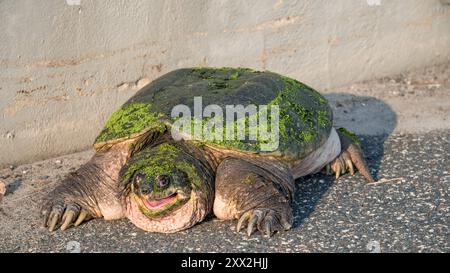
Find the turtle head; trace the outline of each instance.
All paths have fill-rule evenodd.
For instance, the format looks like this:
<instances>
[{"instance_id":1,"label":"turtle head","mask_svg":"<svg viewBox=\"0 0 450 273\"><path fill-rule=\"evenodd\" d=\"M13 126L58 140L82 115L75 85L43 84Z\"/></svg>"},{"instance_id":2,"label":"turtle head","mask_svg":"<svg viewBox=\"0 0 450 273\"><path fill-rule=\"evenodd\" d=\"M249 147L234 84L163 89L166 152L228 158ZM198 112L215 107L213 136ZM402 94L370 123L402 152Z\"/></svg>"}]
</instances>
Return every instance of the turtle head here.
<instances>
[{"instance_id":1,"label":"turtle head","mask_svg":"<svg viewBox=\"0 0 450 273\"><path fill-rule=\"evenodd\" d=\"M162 170L159 174L157 171L154 173L146 173L146 167L136 171L130 181L130 194L139 205L141 212L150 218L155 218L166 215L184 204L190 199L191 187L187 174L183 171L174 167L167 170ZM168 163L166 162L161 162L161 164Z\"/></svg>"},{"instance_id":2,"label":"turtle head","mask_svg":"<svg viewBox=\"0 0 450 273\"><path fill-rule=\"evenodd\" d=\"M176 145L165 143L158 146L144 149L133 155L121 171L120 175L123 187L122 195L125 205L127 217L137 226L147 231L164 232L173 232L187 228L202 220L208 211L212 202L210 201L212 193L211 187L212 181L212 174L205 165L186 150Z\"/></svg>"}]
</instances>

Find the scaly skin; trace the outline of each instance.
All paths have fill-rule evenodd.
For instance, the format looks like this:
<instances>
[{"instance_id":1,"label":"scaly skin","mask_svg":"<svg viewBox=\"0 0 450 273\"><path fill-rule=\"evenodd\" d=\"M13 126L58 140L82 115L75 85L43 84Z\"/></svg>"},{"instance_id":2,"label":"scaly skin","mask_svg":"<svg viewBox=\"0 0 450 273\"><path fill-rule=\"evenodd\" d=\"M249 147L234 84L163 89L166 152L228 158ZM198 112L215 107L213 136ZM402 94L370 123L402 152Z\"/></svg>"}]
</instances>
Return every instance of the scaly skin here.
<instances>
[{"instance_id":1,"label":"scaly skin","mask_svg":"<svg viewBox=\"0 0 450 273\"><path fill-rule=\"evenodd\" d=\"M237 227L238 233L243 225L247 225L247 234L250 236L256 229L267 236L271 236L276 231L288 230L292 225L293 220L291 204L293 200L294 184L294 180L289 167L286 163L278 160L266 160L254 158L233 158L231 157L224 160L218 167L216 177L216 193L214 205L214 213L218 218L226 220L239 219Z\"/></svg>"},{"instance_id":2,"label":"scaly skin","mask_svg":"<svg viewBox=\"0 0 450 273\"><path fill-rule=\"evenodd\" d=\"M130 155L128 148L129 142L123 142L112 147L106 151L99 151L85 164L76 171L68 175L57 188L46 197L41 211L44 218L44 225L52 231L59 226L63 231L72 225L77 226L87 219L94 218L103 217L108 220L122 218L124 214L121 201L118 195L119 184L119 171L128 159Z\"/></svg>"}]
</instances>

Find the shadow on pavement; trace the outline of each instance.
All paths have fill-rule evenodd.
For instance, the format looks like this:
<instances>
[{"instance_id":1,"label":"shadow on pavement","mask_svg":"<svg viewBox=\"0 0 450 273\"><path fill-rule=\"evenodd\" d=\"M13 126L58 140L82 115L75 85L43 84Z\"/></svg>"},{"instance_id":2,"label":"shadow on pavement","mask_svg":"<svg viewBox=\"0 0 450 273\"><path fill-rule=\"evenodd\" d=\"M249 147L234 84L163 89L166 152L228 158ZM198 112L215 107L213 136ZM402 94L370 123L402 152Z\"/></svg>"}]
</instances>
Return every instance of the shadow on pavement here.
<instances>
[{"instance_id":1,"label":"shadow on pavement","mask_svg":"<svg viewBox=\"0 0 450 273\"><path fill-rule=\"evenodd\" d=\"M378 176L382 159L384 154L384 143L395 128L397 124L397 116L390 106L384 102L373 97L352 95L347 93L328 93L324 94L333 110L334 116L334 126L339 127L343 127L356 133L360 139L368 166L374 178L378 180ZM319 173L297 179L296 183L295 200L293 207L294 211L294 228L299 227L310 214L314 211L317 204L321 198L335 182L335 177ZM363 179L359 174L358 178Z\"/></svg>"}]
</instances>

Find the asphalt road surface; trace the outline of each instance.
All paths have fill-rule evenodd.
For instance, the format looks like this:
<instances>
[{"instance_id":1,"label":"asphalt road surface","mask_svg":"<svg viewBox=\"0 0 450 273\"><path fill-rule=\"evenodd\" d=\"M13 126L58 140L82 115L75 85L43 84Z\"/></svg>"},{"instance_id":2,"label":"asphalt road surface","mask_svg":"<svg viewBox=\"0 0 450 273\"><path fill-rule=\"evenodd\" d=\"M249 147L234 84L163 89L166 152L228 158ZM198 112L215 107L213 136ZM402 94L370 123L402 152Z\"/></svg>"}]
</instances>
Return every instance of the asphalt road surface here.
<instances>
[{"instance_id":1,"label":"asphalt road surface","mask_svg":"<svg viewBox=\"0 0 450 273\"><path fill-rule=\"evenodd\" d=\"M64 232L58 231L51 233L42 227L38 209L42 197L53 188L63 176L88 160L93 152L84 152L11 168L0 170L0 177L7 185L7 192L0 206L0 252L7 252L449 252L449 236L450 130L444 130L418 134L397 134L362 137L362 144L373 175L384 182L371 185L366 183L358 173L352 177L346 175L337 181L333 177L320 174L298 179L293 207L295 219L294 227L288 231L276 234L268 239L258 234L248 237L242 232L238 235L234 230L237 221L219 221L212 217L188 230L174 234L157 234L141 231L126 220L113 221L93 220Z\"/></svg>"}]
</instances>

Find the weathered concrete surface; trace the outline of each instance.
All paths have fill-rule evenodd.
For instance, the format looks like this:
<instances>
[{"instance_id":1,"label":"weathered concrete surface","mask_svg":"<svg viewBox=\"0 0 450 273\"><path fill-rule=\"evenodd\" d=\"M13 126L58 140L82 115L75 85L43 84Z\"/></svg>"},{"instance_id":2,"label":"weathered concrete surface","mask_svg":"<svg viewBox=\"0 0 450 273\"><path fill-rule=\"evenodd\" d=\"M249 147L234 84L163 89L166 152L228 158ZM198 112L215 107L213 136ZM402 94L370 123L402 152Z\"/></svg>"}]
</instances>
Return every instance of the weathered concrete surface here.
<instances>
[{"instance_id":1,"label":"weathered concrete surface","mask_svg":"<svg viewBox=\"0 0 450 273\"><path fill-rule=\"evenodd\" d=\"M388 134L392 132L405 133L422 133L434 130L445 130L450 129L450 63L429 67L382 78L330 89L323 92L333 108L335 113L335 125L343 126L360 134L371 135Z\"/></svg>"},{"instance_id":2,"label":"weathered concrete surface","mask_svg":"<svg viewBox=\"0 0 450 273\"><path fill-rule=\"evenodd\" d=\"M276 0L250 1L123 1L73 1L53 0L42 2L27 0L0 0L0 134L0 165L33 161L51 156L88 148L107 116L138 89L161 74L180 67L195 66L239 66L266 69L293 76L319 89L327 88L393 73L429 64L448 61L450 57L450 8L436 0L384 1L365 0L357 1L290 1Z\"/></svg>"}]
</instances>

